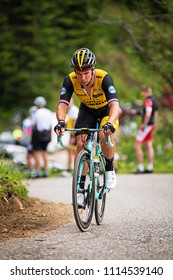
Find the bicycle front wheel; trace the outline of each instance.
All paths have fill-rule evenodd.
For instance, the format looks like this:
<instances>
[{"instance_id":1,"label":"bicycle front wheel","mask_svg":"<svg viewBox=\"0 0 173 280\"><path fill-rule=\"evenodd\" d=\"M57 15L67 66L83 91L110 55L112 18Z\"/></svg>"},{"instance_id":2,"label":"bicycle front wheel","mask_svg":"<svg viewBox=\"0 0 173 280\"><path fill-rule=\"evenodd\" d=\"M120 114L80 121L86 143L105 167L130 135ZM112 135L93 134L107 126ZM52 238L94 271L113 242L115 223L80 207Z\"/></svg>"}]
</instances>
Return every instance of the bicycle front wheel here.
<instances>
[{"instance_id":1,"label":"bicycle front wheel","mask_svg":"<svg viewBox=\"0 0 173 280\"><path fill-rule=\"evenodd\" d=\"M106 200L106 196L105 179L105 172L104 161L105 161L103 157L103 162L100 161L100 169L99 176L96 181L97 182L96 189L96 194L95 211L95 218L97 225L100 225L103 221L104 214L105 210Z\"/></svg>"},{"instance_id":2,"label":"bicycle front wheel","mask_svg":"<svg viewBox=\"0 0 173 280\"><path fill-rule=\"evenodd\" d=\"M91 224L94 210L95 202L95 191L94 172L93 167L91 171L90 162L90 157L87 151L83 150L79 153L79 154L76 161L74 169L73 180L72 190L72 194L73 210L76 223L79 229L83 232L88 230ZM78 195L82 193L83 199L83 204L81 205L78 204Z\"/></svg>"}]
</instances>

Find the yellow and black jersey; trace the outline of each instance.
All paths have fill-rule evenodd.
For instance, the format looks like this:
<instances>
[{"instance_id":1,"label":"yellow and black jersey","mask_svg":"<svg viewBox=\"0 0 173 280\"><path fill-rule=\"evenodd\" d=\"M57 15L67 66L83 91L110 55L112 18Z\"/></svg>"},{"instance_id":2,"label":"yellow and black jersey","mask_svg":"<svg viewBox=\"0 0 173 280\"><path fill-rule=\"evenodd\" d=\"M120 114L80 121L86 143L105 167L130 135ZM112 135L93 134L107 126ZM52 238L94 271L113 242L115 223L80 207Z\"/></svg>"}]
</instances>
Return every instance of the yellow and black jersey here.
<instances>
[{"instance_id":1,"label":"yellow and black jersey","mask_svg":"<svg viewBox=\"0 0 173 280\"><path fill-rule=\"evenodd\" d=\"M60 96L60 103L66 103L68 106L73 93L79 98L84 105L92 109L98 109L103 107L107 105L112 102L118 102L117 95L112 78L106 71L98 69L95 69L96 79L95 77L95 82L92 88L91 87L91 92L89 96L86 91L82 88L80 83L79 82L75 73L75 72L70 73L69 75L65 77L63 84L63 85Z\"/></svg>"}]
</instances>

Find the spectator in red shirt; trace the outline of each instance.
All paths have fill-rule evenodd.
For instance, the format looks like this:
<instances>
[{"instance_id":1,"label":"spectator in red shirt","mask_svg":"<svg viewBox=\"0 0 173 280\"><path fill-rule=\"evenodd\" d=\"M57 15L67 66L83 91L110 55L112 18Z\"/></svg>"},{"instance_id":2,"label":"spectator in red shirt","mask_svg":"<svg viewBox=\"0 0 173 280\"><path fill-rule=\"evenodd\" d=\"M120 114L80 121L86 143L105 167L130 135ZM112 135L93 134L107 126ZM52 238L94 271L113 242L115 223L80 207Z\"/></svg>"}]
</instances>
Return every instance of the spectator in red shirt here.
<instances>
[{"instance_id":1,"label":"spectator in red shirt","mask_svg":"<svg viewBox=\"0 0 173 280\"><path fill-rule=\"evenodd\" d=\"M154 151L152 142L153 138L153 132L155 128L155 124L158 113L158 107L156 99L153 96L151 87L144 85L141 89L141 93L145 99L145 103L143 108L142 117L142 122L139 128L136 138L134 147L136 154L138 166L137 170L133 173L137 174L148 173L153 173ZM148 163L146 169L144 169L144 157L142 147L143 142L145 144L147 155L147 159Z\"/></svg>"}]
</instances>

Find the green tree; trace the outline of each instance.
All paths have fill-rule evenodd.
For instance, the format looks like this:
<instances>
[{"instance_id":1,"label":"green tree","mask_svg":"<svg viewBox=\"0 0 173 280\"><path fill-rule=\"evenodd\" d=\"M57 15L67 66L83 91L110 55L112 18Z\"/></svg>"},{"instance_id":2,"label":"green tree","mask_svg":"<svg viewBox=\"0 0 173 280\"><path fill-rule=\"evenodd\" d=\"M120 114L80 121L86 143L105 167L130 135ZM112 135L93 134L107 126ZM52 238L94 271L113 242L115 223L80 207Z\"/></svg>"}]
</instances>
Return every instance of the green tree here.
<instances>
[{"instance_id":1,"label":"green tree","mask_svg":"<svg viewBox=\"0 0 173 280\"><path fill-rule=\"evenodd\" d=\"M98 67L105 65L111 72L119 75L119 86L124 95L128 92L130 87L134 94L133 89L141 84L142 76L140 79L139 69L144 68L151 73L157 73L158 78L155 84L172 86L172 80L173 70L170 64L173 52L172 45L172 29L173 5L171 1L138 1L134 0L130 1L124 0L119 1L107 0L100 1L96 0L83 0L79 1L69 0L53 0L49 1L45 0L0 0L0 26L1 30L0 43L0 94L1 98L0 107L1 111L11 115L17 109L23 110L27 112L29 106L31 106L35 97L39 95L46 97L48 104L52 108L55 97L60 90L62 79L70 70L70 61L72 53L79 47L86 46L97 52ZM1 119L9 119L10 116L7 117L1 113Z\"/></svg>"},{"instance_id":2,"label":"green tree","mask_svg":"<svg viewBox=\"0 0 173 280\"><path fill-rule=\"evenodd\" d=\"M88 2L87 0L75 1L70 0L66 1L20 0L16 1L2 0L0 4L0 16L1 32L0 43L1 47L0 52L1 59L0 60L1 82L0 86L1 98L1 103L4 109L12 110L15 106L27 108L31 105L35 96L42 95L46 97L48 101L52 98L50 93L54 90L53 84L58 83L58 76L66 74L70 64L69 63L71 56L75 49L85 45L92 46L94 42L94 36L91 31L92 13L90 14L92 7L91 2L95 10L95 4L99 1Z\"/></svg>"}]
</instances>

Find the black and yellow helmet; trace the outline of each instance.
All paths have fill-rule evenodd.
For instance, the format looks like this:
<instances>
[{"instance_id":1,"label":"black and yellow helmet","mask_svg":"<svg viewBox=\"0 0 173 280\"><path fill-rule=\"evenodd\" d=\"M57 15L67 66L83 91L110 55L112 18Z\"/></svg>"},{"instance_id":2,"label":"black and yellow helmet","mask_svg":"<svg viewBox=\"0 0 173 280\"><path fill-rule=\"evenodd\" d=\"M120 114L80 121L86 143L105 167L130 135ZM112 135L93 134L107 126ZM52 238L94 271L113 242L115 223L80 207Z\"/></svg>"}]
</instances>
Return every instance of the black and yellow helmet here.
<instances>
[{"instance_id":1,"label":"black and yellow helmet","mask_svg":"<svg viewBox=\"0 0 173 280\"><path fill-rule=\"evenodd\" d=\"M83 70L87 68L92 68L96 62L96 59L94 54L89 49L85 48L79 48L73 55L71 61L71 67L75 69Z\"/></svg>"}]
</instances>

